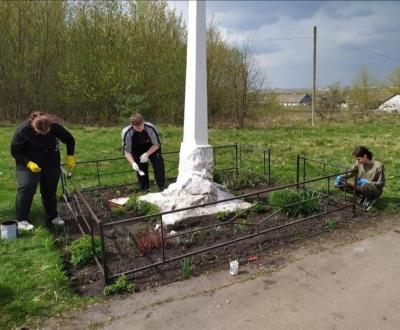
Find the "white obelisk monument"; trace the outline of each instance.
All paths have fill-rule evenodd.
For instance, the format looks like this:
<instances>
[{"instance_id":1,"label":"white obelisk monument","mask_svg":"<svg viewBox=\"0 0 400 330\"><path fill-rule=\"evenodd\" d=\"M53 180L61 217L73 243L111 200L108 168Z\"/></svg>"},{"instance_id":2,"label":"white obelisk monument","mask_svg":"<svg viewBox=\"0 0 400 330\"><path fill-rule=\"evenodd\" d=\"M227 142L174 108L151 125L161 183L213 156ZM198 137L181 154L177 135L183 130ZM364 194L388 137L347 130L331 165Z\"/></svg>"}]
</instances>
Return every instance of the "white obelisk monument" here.
<instances>
[{"instance_id":1,"label":"white obelisk monument","mask_svg":"<svg viewBox=\"0 0 400 330\"><path fill-rule=\"evenodd\" d=\"M186 71L185 102L183 140L181 144L180 154L178 182L186 182L188 178L199 175L209 180L212 180L213 166L213 155L212 148L208 143L208 126L207 103L206 35L206 5L205 1L189 1L188 18L187 62Z\"/></svg>"},{"instance_id":2,"label":"white obelisk monument","mask_svg":"<svg viewBox=\"0 0 400 330\"><path fill-rule=\"evenodd\" d=\"M188 5L188 32L186 77L183 140L181 144L178 175L177 180L161 193L151 193L140 197L138 201L146 201L157 205L162 212L183 208L226 199L233 197L224 187L213 182L213 149L208 143L207 89L206 64L206 1L199 1L189 0ZM220 203L210 206L197 208L186 211L168 214L162 217L164 225L170 225L188 218L225 211L234 211L238 208L248 208L251 204L238 200Z\"/></svg>"}]
</instances>

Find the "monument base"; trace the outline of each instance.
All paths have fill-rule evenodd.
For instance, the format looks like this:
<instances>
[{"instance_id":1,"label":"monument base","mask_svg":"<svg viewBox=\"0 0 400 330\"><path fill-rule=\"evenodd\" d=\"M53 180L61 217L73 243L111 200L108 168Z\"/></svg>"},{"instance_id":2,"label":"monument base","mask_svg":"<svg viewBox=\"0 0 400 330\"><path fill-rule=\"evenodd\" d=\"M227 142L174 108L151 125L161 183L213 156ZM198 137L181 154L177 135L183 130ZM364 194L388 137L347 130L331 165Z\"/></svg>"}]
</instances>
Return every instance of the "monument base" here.
<instances>
[{"instance_id":1,"label":"monument base","mask_svg":"<svg viewBox=\"0 0 400 330\"><path fill-rule=\"evenodd\" d=\"M163 212L214 202L220 201L234 197L225 187L212 181L212 174L213 158L211 146L199 146L191 148L181 144L179 174L176 182L172 184L162 192L156 193L152 193L139 197L139 201L145 201L154 204ZM207 206L164 215L163 220L164 225L173 225L185 219L218 213L219 212L233 212L238 209L245 209L250 208L251 204L238 199Z\"/></svg>"}]
</instances>

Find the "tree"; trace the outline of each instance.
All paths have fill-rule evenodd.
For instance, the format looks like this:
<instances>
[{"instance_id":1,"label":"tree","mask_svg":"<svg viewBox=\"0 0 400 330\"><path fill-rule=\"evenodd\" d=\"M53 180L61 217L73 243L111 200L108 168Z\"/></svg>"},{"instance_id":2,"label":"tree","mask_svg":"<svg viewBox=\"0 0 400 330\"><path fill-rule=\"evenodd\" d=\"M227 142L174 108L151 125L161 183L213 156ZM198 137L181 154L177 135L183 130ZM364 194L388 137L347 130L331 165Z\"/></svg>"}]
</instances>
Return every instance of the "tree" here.
<instances>
[{"instance_id":1,"label":"tree","mask_svg":"<svg viewBox=\"0 0 400 330\"><path fill-rule=\"evenodd\" d=\"M229 80L231 81L233 109L234 108L239 128L244 128L245 120L250 114L251 109L260 108L261 100L262 96L260 92L265 79L259 70L255 58L247 44L243 44L240 46L233 47L230 53Z\"/></svg>"},{"instance_id":2,"label":"tree","mask_svg":"<svg viewBox=\"0 0 400 330\"><path fill-rule=\"evenodd\" d=\"M372 75L366 66L361 66L357 74L349 95L351 102L351 106L356 109L363 111L366 111L370 109L372 105L375 100L376 96L372 88L376 82L375 78Z\"/></svg>"},{"instance_id":3,"label":"tree","mask_svg":"<svg viewBox=\"0 0 400 330\"><path fill-rule=\"evenodd\" d=\"M398 67L389 75L388 79L390 84L389 89L393 94L398 93L400 93L400 67Z\"/></svg>"}]
</instances>

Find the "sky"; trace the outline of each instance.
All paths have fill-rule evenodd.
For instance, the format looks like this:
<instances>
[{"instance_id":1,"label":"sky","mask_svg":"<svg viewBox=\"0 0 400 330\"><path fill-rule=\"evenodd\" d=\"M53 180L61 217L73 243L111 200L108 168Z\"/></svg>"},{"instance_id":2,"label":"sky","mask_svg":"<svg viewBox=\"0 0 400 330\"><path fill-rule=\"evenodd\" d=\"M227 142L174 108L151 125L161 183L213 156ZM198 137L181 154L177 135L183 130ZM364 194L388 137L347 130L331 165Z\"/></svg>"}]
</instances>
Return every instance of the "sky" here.
<instances>
[{"instance_id":1,"label":"sky","mask_svg":"<svg viewBox=\"0 0 400 330\"><path fill-rule=\"evenodd\" d=\"M265 88L312 88L313 38L313 27L317 26L317 88L324 88L338 82L343 86L352 85L361 67L365 67L378 82L387 82L387 76L400 66L400 2L392 1L207 1L207 21L213 20L226 40L233 44L247 43L255 56L260 70L266 76ZM187 2L171 0L168 5L182 15L187 22Z\"/></svg>"}]
</instances>

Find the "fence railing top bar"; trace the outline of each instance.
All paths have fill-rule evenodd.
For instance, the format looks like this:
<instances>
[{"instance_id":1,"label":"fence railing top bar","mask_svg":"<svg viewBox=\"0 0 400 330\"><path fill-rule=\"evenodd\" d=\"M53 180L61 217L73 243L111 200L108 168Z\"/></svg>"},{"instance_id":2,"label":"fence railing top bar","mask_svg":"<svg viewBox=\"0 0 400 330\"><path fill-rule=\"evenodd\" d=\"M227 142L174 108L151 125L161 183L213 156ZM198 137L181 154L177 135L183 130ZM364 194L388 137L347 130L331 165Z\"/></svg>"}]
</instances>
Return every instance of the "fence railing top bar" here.
<instances>
[{"instance_id":1,"label":"fence railing top bar","mask_svg":"<svg viewBox=\"0 0 400 330\"><path fill-rule=\"evenodd\" d=\"M101 220L99 220L96 214L84 197L81 193L80 191L76 190L76 192L79 197L85 205L85 206L88 210L91 216L95 221L98 224L102 223L101 222Z\"/></svg>"},{"instance_id":2,"label":"fence railing top bar","mask_svg":"<svg viewBox=\"0 0 400 330\"><path fill-rule=\"evenodd\" d=\"M307 161L319 163L324 165L328 165L329 166L338 168L347 169L348 167L341 164L330 163L326 161L322 160L314 159L299 155L298 154L299 159L302 159Z\"/></svg>"},{"instance_id":3,"label":"fence railing top bar","mask_svg":"<svg viewBox=\"0 0 400 330\"><path fill-rule=\"evenodd\" d=\"M163 212L155 214L138 217L135 217L124 219L110 223L104 224L104 226L112 226L141 219L170 214L209 206L222 203L244 198L249 197L256 196L260 194L267 193L279 190L295 187L299 185L302 185L327 179L331 177L335 177L339 175L346 175L352 173L352 171L347 171L307 180L297 183L290 184L282 186L269 188L247 194L236 196L222 200L206 203L199 205L191 206L187 207Z\"/></svg>"},{"instance_id":4,"label":"fence railing top bar","mask_svg":"<svg viewBox=\"0 0 400 330\"><path fill-rule=\"evenodd\" d=\"M251 146L240 146L241 150L253 150L264 151L268 151L272 149L268 147Z\"/></svg>"},{"instance_id":5,"label":"fence railing top bar","mask_svg":"<svg viewBox=\"0 0 400 330\"><path fill-rule=\"evenodd\" d=\"M99 163L109 161L123 160L126 158L123 156L119 156L121 157L105 158L101 159L89 160L78 161L77 160L76 165L82 164L93 163ZM231 147L235 147L238 145L234 144L229 144L225 145L211 146L212 148L217 149ZM179 150L177 151L163 151L163 155L172 154L179 154L180 151ZM63 163L60 165L64 166L67 164Z\"/></svg>"}]
</instances>

